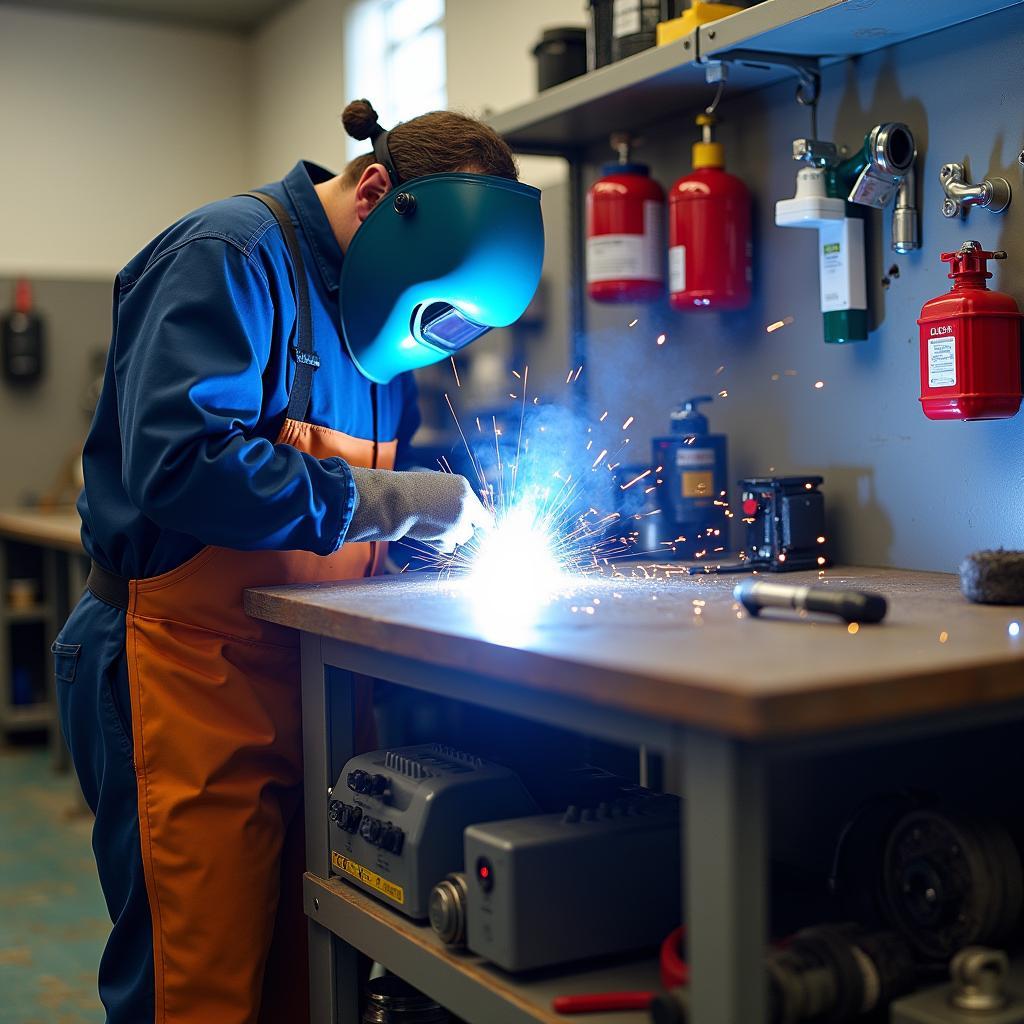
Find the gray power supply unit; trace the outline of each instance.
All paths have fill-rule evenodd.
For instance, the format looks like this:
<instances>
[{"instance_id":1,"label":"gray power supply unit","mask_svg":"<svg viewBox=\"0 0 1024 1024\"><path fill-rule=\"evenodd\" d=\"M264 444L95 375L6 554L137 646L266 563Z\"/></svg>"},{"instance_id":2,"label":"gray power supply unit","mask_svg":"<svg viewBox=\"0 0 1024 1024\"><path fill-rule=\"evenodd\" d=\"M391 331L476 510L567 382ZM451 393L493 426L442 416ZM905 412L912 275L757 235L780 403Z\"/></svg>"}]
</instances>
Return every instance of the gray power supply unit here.
<instances>
[{"instance_id":1,"label":"gray power supply unit","mask_svg":"<svg viewBox=\"0 0 1024 1024\"><path fill-rule=\"evenodd\" d=\"M682 920L680 802L676 797L637 789L635 795L581 809L572 805L566 812L472 825L465 832L465 928L467 948L508 971L520 971L656 945Z\"/></svg>"},{"instance_id":2,"label":"gray power supply unit","mask_svg":"<svg viewBox=\"0 0 1024 1024\"><path fill-rule=\"evenodd\" d=\"M480 821L534 814L539 808L516 774L504 767L439 744L426 744L360 754L347 762L329 798L330 835L332 871L412 918L426 918L432 885L463 866L463 833L466 826Z\"/></svg>"}]
</instances>

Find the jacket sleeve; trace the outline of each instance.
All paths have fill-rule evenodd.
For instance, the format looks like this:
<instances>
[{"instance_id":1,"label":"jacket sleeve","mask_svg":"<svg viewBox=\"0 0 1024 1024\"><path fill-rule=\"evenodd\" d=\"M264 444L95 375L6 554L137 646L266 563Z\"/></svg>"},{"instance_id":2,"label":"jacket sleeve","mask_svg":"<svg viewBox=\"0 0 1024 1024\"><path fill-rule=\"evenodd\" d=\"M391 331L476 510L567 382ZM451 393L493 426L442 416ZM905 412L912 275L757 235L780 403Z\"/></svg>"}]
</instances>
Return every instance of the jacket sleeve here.
<instances>
[{"instance_id":1,"label":"jacket sleeve","mask_svg":"<svg viewBox=\"0 0 1024 1024\"><path fill-rule=\"evenodd\" d=\"M273 345L275 332L285 332L261 267L235 246L216 237L193 239L160 259L133 282L123 282L116 333L116 377L123 450L123 482L128 495L142 513L162 527L194 536L205 544L241 549L309 550L324 555L338 549L357 500L349 466L339 458L319 459L256 435L257 426L266 414L263 380L272 351L280 352L285 342Z\"/></svg>"}]
</instances>

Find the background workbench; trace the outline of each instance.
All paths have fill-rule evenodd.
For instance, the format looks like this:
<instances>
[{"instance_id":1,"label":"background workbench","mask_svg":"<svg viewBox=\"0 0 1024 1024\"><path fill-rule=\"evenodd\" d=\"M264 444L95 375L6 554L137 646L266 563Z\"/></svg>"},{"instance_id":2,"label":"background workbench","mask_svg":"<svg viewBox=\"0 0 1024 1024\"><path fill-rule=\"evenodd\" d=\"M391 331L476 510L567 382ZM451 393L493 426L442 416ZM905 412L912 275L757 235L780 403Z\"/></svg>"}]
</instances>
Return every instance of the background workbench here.
<instances>
[{"instance_id":1,"label":"background workbench","mask_svg":"<svg viewBox=\"0 0 1024 1024\"><path fill-rule=\"evenodd\" d=\"M891 608L884 624L851 631L839 621L746 615L730 596L737 576L689 576L637 567L583 580L569 592L537 607L506 595L472 596L426 575L249 591L248 613L302 630L307 836L306 908L312 919L311 965L315 1021L357 1021L354 946L370 954L474 1024L552 1020L550 994L602 988L591 972L561 974L554 983L520 982L477 961L447 954L430 933L330 878L326 795L352 751L352 673L359 673L623 744L642 746L665 755L667 788L684 796L684 877L694 1023L767 1020L762 960L767 931L766 893L768 777L771 764L816 752L899 743L927 734L954 737L985 724L1024 718L1024 638L1011 625L1021 610L970 605L951 575L863 568L787 574L786 581L872 589L887 595ZM650 987L652 965L625 960L611 987Z\"/></svg>"},{"instance_id":2,"label":"background workbench","mask_svg":"<svg viewBox=\"0 0 1024 1024\"><path fill-rule=\"evenodd\" d=\"M0 684L3 688L0 703L0 732L7 733L25 729L45 729L49 731L55 765L64 771L70 764L58 724L49 647L85 586L87 562L81 540L81 521L74 507L53 510L21 509L0 510L0 578L2 589L0 604ZM42 623L41 652L41 700L27 704L15 704L12 699L12 652L11 629L16 624ZM12 549L19 546L39 549L39 572L37 597L31 607L13 607L9 599L9 581L12 575Z\"/></svg>"}]
</instances>

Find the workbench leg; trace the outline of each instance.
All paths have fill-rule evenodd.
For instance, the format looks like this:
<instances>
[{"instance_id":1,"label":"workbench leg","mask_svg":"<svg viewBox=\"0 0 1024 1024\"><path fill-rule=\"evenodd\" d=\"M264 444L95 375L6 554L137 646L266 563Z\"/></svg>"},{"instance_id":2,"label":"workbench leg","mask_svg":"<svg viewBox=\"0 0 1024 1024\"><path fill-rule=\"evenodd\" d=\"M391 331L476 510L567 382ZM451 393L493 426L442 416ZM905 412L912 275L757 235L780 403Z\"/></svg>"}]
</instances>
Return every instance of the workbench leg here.
<instances>
[{"instance_id":1,"label":"workbench leg","mask_svg":"<svg viewBox=\"0 0 1024 1024\"><path fill-rule=\"evenodd\" d=\"M688 730L682 734L682 777L678 780L684 800L684 867L685 919L688 925L687 951L690 970L690 1024L765 1024L768 1020L764 954L767 938L767 835L764 766L753 748L720 736Z\"/></svg>"},{"instance_id":2,"label":"workbench leg","mask_svg":"<svg viewBox=\"0 0 1024 1024\"><path fill-rule=\"evenodd\" d=\"M354 752L353 674L324 666L320 636L303 633L301 639L301 675L305 789L306 866L308 871L324 878L330 875L330 847L328 811L328 791L334 784L344 764ZM355 948L335 938L330 931L311 920L309 926L311 1020L318 1024L359 1024L358 954Z\"/></svg>"}]
</instances>

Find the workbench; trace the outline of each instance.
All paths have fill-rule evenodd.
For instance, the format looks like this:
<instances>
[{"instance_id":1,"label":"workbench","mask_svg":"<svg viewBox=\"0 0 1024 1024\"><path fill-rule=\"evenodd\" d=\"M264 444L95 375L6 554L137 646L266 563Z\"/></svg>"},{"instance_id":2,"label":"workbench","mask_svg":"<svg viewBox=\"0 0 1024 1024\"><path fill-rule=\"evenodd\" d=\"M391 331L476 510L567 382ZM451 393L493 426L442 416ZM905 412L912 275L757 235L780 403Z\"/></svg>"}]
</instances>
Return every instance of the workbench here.
<instances>
[{"instance_id":1,"label":"workbench","mask_svg":"<svg viewBox=\"0 0 1024 1024\"><path fill-rule=\"evenodd\" d=\"M0 509L0 585L4 589L0 604L0 683L4 688L0 706L0 733L24 729L45 729L49 731L55 766L62 770L69 768L70 760L58 725L49 647L84 589L88 563L81 540L81 520L73 507L52 510L32 509ZM10 624L43 622L45 633L45 699L36 703L17 706L10 703ZM8 602L9 547L12 543L40 549L41 569L38 597L31 607L15 608Z\"/></svg>"},{"instance_id":2,"label":"workbench","mask_svg":"<svg viewBox=\"0 0 1024 1024\"><path fill-rule=\"evenodd\" d=\"M301 630L307 869L303 897L310 924L313 1024L357 1023L357 951L365 952L472 1024L504 1024L564 1020L550 1011L554 994L657 987L657 972L651 958L522 979L503 973L471 955L448 953L427 926L413 923L329 874L328 792L353 750L353 677L361 674L664 755L665 787L685 798L683 868L693 1024L754 1024L767 1020L763 954L767 934L768 780L778 761L881 744L901 744L929 735L947 737L1024 717L1024 634L1011 626L1024 609L971 605L961 596L954 575L848 567L786 575L784 580L876 590L890 599L886 622L853 630L835 620L764 615L753 620L731 599L736 576L671 574L645 567L611 570L536 608L522 601L471 600L454 585L423 573L341 583L250 590L245 598L248 614ZM615 1024L642 1024L647 1014L615 1014ZM608 1016L582 1016L580 1024L611 1020Z\"/></svg>"}]
</instances>

